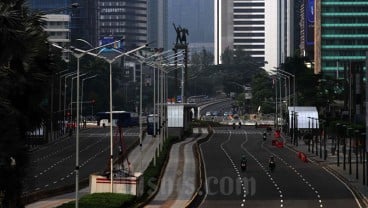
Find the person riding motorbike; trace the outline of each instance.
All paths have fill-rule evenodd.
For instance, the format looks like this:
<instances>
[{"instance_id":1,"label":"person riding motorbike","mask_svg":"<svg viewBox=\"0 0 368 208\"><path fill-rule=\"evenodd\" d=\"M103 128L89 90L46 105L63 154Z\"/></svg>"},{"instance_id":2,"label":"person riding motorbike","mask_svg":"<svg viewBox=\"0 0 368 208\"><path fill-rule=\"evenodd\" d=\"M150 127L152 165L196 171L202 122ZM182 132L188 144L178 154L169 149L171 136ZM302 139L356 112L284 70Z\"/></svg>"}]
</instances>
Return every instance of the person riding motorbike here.
<instances>
[{"instance_id":1,"label":"person riding motorbike","mask_svg":"<svg viewBox=\"0 0 368 208\"><path fill-rule=\"evenodd\" d=\"M275 169L275 161L273 156L270 156L269 163L269 168L271 172Z\"/></svg>"},{"instance_id":2,"label":"person riding motorbike","mask_svg":"<svg viewBox=\"0 0 368 208\"><path fill-rule=\"evenodd\" d=\"M247 160L244 154L243 153L240 164L242 170L245 171L246 170L246 166Z\"/></svg>"},{"instance_id":3,"label":"person riding motorbike","mask_svg":"<svg viewBox=\"0 0 368 208\"><path fill-rule=\"evenodd\" d=\"M236 128L236 124L234 123L232 125L234 130Z\"/></svg>"},{"instance_id":4,"label":"person riding motorbike","mask_svg":"<svg viewBox=\"0 0 368 208\"><path fill-rule=\"evenodd\" d=\"M263 134L263 140L266 140L267 136L267 133L265 131Z\"/></svg>"}]
</instances>

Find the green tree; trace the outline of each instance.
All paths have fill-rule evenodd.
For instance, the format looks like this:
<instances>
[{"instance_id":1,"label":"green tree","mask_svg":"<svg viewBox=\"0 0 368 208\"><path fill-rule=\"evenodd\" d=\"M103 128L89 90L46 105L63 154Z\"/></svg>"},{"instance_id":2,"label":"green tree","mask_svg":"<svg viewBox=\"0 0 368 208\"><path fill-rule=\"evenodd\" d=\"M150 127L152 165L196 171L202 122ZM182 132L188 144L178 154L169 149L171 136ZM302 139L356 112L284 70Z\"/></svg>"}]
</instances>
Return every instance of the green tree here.
<instances>
[{"instance_id":1,"label":"green tree","mask_svg":"<svg viewBox=\"0 0 368 208\"><path fill-rule=\"evenodd\" d=\"M0 191L4 193L4 201L5 207L23 207L20 197L22 190L22 179L25 175L27 164L26 137L26 132L36 127L47 118L47 107L43 104L48 93L50 76L59 67L55 64L61 55L50 52L47 35L42 28L43 23L40 14L31 13L25 5L25 0L5 0L0 3L0 47L2 51L0 55L0 116L1 120L0 151Z\"/></svg>"},{"instance_id":2,"label":"green tree","mask_svg":"<svg viewBox=\"0 0 368 208\"><path fill-rule=\"evenodd\" d=\"M251 102L252 106L252 111L255 113L260 105L263 113L270 113L274 112L274 97L272 79L269 74L265 71L264 70L260 70L256 75L254 75L251 83L252 93L252 98Z\"/></svg>"},{"instance_id":3,"label":"green tree","mask_svg":"<svg viewBox=\"0 0 368 208\"><path fill-rule=\"evenodd\" d=\"M313 70L309 69L305 66L305 58L296 55L292 57L288 57L285 62L280 68L290 73L295 75L296 79L295 83L296 83L295 89L297 98L297 105L312 106L319 106L320 99L310 99L312 98L316 98L316 92L318 92L319 80L321 79L321 75L314 74ZM293 92L293 89L290 91Z\"/></svg>"},{"instance_id":4,"label":"green tree","mask_svg":"<svg viewBox=\"0 0 368 208\"><path fill-rule=\"evenodd\" d=\"M233 50L228 47L226 48L225 49L222 55L221 56L222 64L225 65L229 65L233 64L233 60L234 56Z\"/></svg>"}]
</instances>

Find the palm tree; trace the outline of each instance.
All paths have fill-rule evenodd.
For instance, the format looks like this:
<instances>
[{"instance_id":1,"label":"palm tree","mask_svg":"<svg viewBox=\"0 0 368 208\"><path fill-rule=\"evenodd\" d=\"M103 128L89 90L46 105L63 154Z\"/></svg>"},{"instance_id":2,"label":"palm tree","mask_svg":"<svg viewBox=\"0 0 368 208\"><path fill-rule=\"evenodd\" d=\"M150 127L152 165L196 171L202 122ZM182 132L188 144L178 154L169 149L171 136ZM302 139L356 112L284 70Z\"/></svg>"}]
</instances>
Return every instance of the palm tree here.
<instances>
[{"instance_id":1,"label":"palm tree","mask_svg":"<svg viewBox=\"0 0 368 208\"><path fill-rule=\"evenodd\" d=\"M43 22L40 14L30 12L25 4L25 0L4 0L0 2L0 47L2 51L0 55L0 130L2 133L0 136L0 192L4 197L3 202L6 207L22 207L21 196L22 186L21 182L25 174L27 163L26 136L27 131L37 126L46 117L46 112L41 104L47 94L50 76L57 68L54 63L57 56L50 53L47 39L47 35L42 28Z\"/></svg>"}]
</instances>

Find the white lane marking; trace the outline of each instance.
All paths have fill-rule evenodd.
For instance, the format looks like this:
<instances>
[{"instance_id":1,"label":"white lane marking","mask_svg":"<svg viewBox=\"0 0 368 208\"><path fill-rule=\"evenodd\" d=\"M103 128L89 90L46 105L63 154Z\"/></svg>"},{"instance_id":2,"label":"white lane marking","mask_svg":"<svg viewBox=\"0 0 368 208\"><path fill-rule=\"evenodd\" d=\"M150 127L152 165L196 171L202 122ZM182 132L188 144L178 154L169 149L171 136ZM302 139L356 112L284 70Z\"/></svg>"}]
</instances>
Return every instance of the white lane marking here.
<instances>
[{"instance_id":1,"label":"white lane marking","mask_svg":"<svg viewBox=\"0 0 368 208\"><path fill-rule=\"evenodd\" d=\"M245 140L241 145L241 147L247 154L251 156L266 174L269 178L270 181L273 182L274 185L276 189L280 194L279 196L280 198L280 207L283 207L284 205L283 195L282 192L270 173L265 167L254 155L249 152L247 148L244 147L248 140L248 135L246 131L245 134Z\"/></svg>"},{"instance_id":2,"label":"white lane marking","mask_svg":"<svg viewBox=\"0 0 368 208\"><path fill-rule=\"evenodd\" d=\"M314 191L318 199L320 199L320 196L313 186L312 186L310 182L306 180L303 176L295 167L291 167L292 165L288 163L282 158L278 155L273 152L266 147L264 147L264 141L262 144L262 148L266 150L266 151L279 159L285 166L290 168L291 169L295 172L297 176L299 176L302 181L309 187ZM319 200L320 207L323 207L323 204L321 200Z\"/></svg>"},{"instance_id":3,"label":"white lane marking","mask_svg":"<svg viewBox=\"0 0 368 208\"><path fill-rule=\"evenodd\" d=\"M220 147L230 161L234 164L234 162L230 155L229 154L224 147L224 144L228 143L231 139L231 133L233 132L229 131L229 135L227 140L225 140L222 144L221 142ZM242 184L244 183L243 179L242 179L237 167L235 165L234 169L237 174L237 175L239 179ZM243 202L245 201L246 195L246 188L247 187L243 186L243 194L244 192L243 198ZM243 207L246 205L243 203L241 203L241 207Z\"/></svg>"},{"instance_id":4,"label":"white lane marking","mask_svg":"<svg viewBox=\"0 0 368 208\"><path fill-rule=\"evenodd\" d=\"M206 166L205 162L203 160L204 172L205 177L206 175L205 179L206 189L207 191L208 189L208 183L207 179ZM213 133L208 140L200 144L199 147L204 144L210 142L214 135L215 135L215 131L213 128ZM205 192L205 194L203 199L201 203L200 202L200 207L201 207L203 203L204 203L206 199L208 194L206 190ZM201 152L202 158L204 155L202 149L203 148L199 148Z\"/></svg>"},{"instance_id":5,"label":"white lane marking","mask_svg":"<svg viewBox=\"0 0 368 208\"><path fill-rule=\"evenodd\" d=\"M323 169L331 175L333 176L345 186L352 194L356 202L359 207L359 208L363 208L363 207L358 199L358 198L351 188L343 181L333 173L331 171L324 167L322 167Z\"/></svg>"}]
</instances>

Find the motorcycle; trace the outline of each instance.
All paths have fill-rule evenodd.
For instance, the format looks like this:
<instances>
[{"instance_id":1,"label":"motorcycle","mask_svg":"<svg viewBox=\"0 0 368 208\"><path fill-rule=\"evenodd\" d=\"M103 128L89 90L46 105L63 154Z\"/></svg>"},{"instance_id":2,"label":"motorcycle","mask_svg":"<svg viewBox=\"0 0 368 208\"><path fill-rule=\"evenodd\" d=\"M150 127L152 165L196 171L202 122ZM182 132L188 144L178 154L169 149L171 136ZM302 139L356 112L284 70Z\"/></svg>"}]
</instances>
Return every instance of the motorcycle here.
<instances>
[{"instance_id":1,"label":"motorcycle","mask_svg":"<svg viewBox=\"0 0 368 208\"><path fill-rule=\"evenodd\" d=\"M270 172L273 172L275 168L275 162L274 161L270 161L269 164L269 168Z\"/></svg>"},{"instance_id":2,"label":"motorcycle","mask_svg":"<svg viewBox=\"0 0 368 208\"><path fill-rule=\"evenodd\" d=\"M267 135L263 135L263 140L265 141L267 137L265 136Z\"/></svg>"},{"instance_id":3,"label":"motorcycle","mask_svg":"<svg viewBox=\"0 0 368 208\"><path fill-rule=\"evenodd\" d=\"M241 167L242 171L246 171L246 161L242 161L241 163Z\"/></svg>"}]
</instances>

